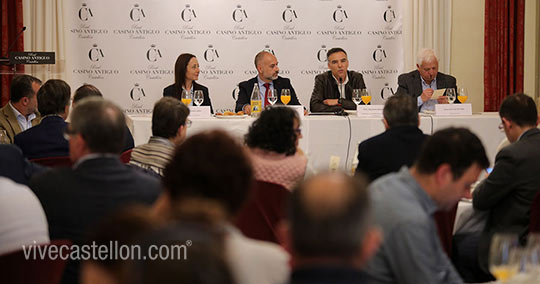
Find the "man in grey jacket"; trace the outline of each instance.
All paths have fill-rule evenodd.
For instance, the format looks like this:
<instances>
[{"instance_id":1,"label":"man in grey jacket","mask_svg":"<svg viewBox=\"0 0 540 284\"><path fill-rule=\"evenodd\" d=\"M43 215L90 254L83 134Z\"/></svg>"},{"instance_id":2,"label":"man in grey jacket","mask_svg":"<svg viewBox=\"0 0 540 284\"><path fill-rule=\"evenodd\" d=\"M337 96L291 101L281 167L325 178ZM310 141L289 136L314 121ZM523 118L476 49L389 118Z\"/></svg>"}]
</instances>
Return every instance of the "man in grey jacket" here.
<instances>
[{"instance_id":1,"label":"man in grey jacket","mask_svg":"<svg viewBox=\"0 0 540 284\"><path fill-rule=\"evenodd\" d=\"M338 112L344 109L355 110L356 106L352 99L352 93L353 89L357 89L366 88L362 74L352 71L347 71L349 63L346 52L341 48L337 47L329 50L327 54L328 67L330 70L315 77L315 83L310 102L310 110L313 112Z\"/></svg>"}]
</instances>

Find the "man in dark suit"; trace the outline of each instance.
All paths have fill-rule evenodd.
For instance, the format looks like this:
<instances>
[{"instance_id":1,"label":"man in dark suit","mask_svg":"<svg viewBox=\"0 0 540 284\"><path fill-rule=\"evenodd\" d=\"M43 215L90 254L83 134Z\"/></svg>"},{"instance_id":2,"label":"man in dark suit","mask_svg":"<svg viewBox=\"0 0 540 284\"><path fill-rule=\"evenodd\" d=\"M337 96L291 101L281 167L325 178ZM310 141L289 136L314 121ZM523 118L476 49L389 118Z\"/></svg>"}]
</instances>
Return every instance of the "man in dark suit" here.
<instances>
[{"instance_id":1,"label":"man in dark suit","mask_svg":"<svg viewBox=\"0 0 540 284\"><path fill-rule=\"evenodd\" d=\"M71 90L69 85L64 80L52 80L46 81L37 93L38 108L42 117L41 123L27 130L16 135L13 142L22 150L25 157L29 159L48 157L69 156L69 145L63 134L67 124L64 120L68 117L69 111Z\"/></svg>"},{"instance_id":2,"label":"man in dark suit","mask_svg":"<svg viewBox=\"0 0 540 284\"><path fill-rule=\"evenodd\" d=\"M17 146L10 144L0 144L0 161L2 161L0 164L0 175L8 178L12 180L17 183L28 185L30 179L33 175L43 171L43 170L47 169L39 165L32 163L25 159L21 150Z\"/></svg>"},{"instance_id":3,"label":"man in dark suit","mask_svg":"<svg viewBox=\"0 0 540 284\"><path fill-rule=\"evenodd\" d=\"M404 165L410 167L416 158L424 141L427 136L418 128L419 124L418 110L415 100L409 96L403 95L396 95L387 99L383 111L383 121L386 131L378 135L363 141L358 148L358 165L355 172L359 173L362 172L368 175L371 181L385 174L398 171Z\"/></svg>"},{"instance_id":4,"label":"man in dark suit","mask_svg":"<svg viewBox=\"0 0 540 284\"><path fill-rule=\"evenodd\" d=\"M14 77L10 87L10 102L0 109L0 131L5 130L9 139L9 143L13 143L13 139L15 135L30 128L38 124L40 120L40 116L38 112L38 104L36 95L41 85L41 80L29 75L21 75Z\"/></svg>"},{"instance_id":5,"label":"man in dark suit","mask_svg":"<svg viewBox=\"0 0 540 284\"><path fill-rule=\"evenodd\" d=\"M530 218L529 214L532 202L540 187L540 176L538 172L540 165L540 130L536 128L538 118L537 109L533 99L525 94L516 94L507 97L502 103L499 112L505 134L511 144L503 149L497 154L493 170L486 179L479 184L473 194L473 205L476 210L489 210L489 216L478 246L478 254L480 266L485 273L489 273L488 266L488 255L491 238L495 233L514 233L519 235L520 241L524 242L527 235Z\"/></svg>"},{"instance_id":6,"label":"man in dark suit","mask_svg":"<svg viewBox=\"0 0 540 284\"><path fill-rule=\"evenodd\" d=\"M119 158L122 149L125 132L125 118L120 108L108 101L98 98L88 98L78 103L73 110L71 122L66 131L66 135L69 139L70 151L70 158L74 164L73 168L56 168L31 178L30 186L42 204L47 217L51 239L69 239L80 245L85 239L85 234L89 227L113 212L128 204L139 203L149 205L153 203L161 192L159 180L153 177L147 176L122 163ZM65 271L63 283L77 283L77 275L78 269L76 264L70 263Z\"/></svg>"},{"instance_id":7,"label":"man in dark suit","mask_svg":"<svg viewBox=\"0 0 540 284\"><path fill-rule=\"evenodd\" d=\"M327 53L328 68L331 70L315 76L315 83L310 102L310 110L313 112L340 112L344 109L351 110L356 110L356 105L352 100L352 95L353 89L361 89L366 88L362 74L354 71L348 71L349 64L346 52L341 48L332 48Z\"/></svg>"},{"instance_id":8,"label":"man in dark suit","mask_svg":"<svg viewBox=\"0 0 540 284\"><path fill-rule=\"evenodd\" d=\"M236 103L235 111L243 111L247 114L251 114L251 108L250 101L252 92L255 84L258 84L259 89L262 100L262 107L268 106L270 103L267 99L270 88L275 90L277 99L276 104L283 104L281 101L281 93L283 89L289 89L291 98L288 105L301 105L298 99L294 89L289 79L278 76L279 70L277 58L272 54L266 51L261 51L256 56L254 62L258 72L257 76L247 81L240 82L238 86L239 90L238 97Z\"/></svg>"},{"instance_id":9,"label":"man in dark suit","mask_svg":"<svg viewBox=\"0 0 540 284\"><path fill-rule=\"evenodd\" d=\"M417 103L420 111L428 110L433 112L435 103L443 104L447 104L448 100L446 96L441 96L437 98L432 98L435 89L451 88L456 89L456 80L453 76L444 74L438 71L438 60L433 49L423 49L419 51L417 58L417 70L408 73L402 74L398 77L398 89L396 94L407 94L417 99ZM457 100L453 103L460 103Z\"/></svg>"}]
</instances>

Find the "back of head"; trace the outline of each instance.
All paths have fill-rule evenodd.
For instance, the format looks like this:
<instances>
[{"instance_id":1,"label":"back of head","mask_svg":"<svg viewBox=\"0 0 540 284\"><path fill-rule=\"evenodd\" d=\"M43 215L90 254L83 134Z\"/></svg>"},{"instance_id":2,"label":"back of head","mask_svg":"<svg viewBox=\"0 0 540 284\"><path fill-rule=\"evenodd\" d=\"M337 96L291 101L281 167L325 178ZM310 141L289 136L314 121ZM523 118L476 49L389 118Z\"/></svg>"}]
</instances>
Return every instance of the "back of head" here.
<instances>
[{"instance_id":1,"label":"back of head","mask_svg":"<svg viewBox=\"0 0 540 284\"><path fill-rule=\"evenodd\" d=\"M75 91L73 98L73 102L74 104L85 98L95 96L99 97L103 97L102 93L100 92L98 88L93 85L87 84L85 84L81 86Z\"/></svg>"},{"instance_id":2,"label":"back of head","mask_svg":"<svg viewBox=\"0 0 540 284\"><path fill-rule=\"evenodd\" d=\"M38 105L38 109L41 115L62 114L66 113L65 112L65 107L69 105L70 103L71 90L69 85L63 80L58 80L52 79L47 81L42 85L37 94Z\"/></svg>"},{"instance_id":3,"label":"back of head","mask_svg":"<svg viewBox=\"0 0 540 284\"><path fill-rule=\"evenodd\" d=\"M522 93L517 93L509 96L504 99L500 107L499 114L501 118L504 118L515 123L520 127L527 126L536 126L538 115L536 105L532 98Z\"/></svg>"},{"instance_id":4,"label":"back of head","mask_svg":"<svg viewBox=\"0 0 540 284\"><path fill-rule=\"evenodd\" d=\"M296 151L295 140L296 142L296 132L294 128L294 120L300 121L299 120L297 113L293 110L287 107L272 107L264 110L258 119L252 123L247 134L245 136L245 142L248 147L253 148L257 148L287 155L293 155Z\"/></svg>"},{"instance_id":5,"label":"back of head","mask_svg":"<svg viewBox=\"0 0 540 284\"><path fill-rule=\"evenodd\" d=\"M432 49L423 48L418 51L417 58L417 62L416 62L419 66L425 63L431 62L438 61L438 59L434 50Z\"/></svg>"},{"instance_id":6,"label":"back of head","mask_svg":"<svg viewBox=\"0 0 540 284\"><path fill-rule=\"evenodd\" d=\"M299 257L308 258L319 257L347 259L355 257L360 251L363 239L370 226L369 214L370 210L370 203L367 190L367 183L363 177L358 176L352 177L344 174L330 173L316 176L308 179L293 191L289 205L289 217L293 250Z\"/></svg>"},{"instance_id":7,"label":"back of head","mask_svg":"<svg viewBox=\"0 0 540 284\"><path fill-rule=\"evenodd\" d=\"M163 97L155 103L152 116L152 135L165 138L171 138L176 136L180 126L185 125L187 117L191 111L179 100L171 97Z\"/></svg>"},{"instance_id":8,"label":"back of head","mask_svg":"<svg viewBox=\"0 0 540 284\"><path fill-rule=\"evenodd\" d=\"M14 77L11 84L10 89L10 100L13 102L19 102L24 96L29 98L35 95L34 89L33 89L31 84L36 83L40 85L42 84L41 80L29 75L23 74L25 75L19 75Z\"/></svg>"},{"instance_id":9,"label":"back of head","mask_svg":"<svg viewBox=\"0 0 540 284\"><path fill-rule=\"evenodd\" d=\"M411 96L405 95L394 95L387 99L385 103L383 111L383 115L389 127L404 126L419 126L418 115L418 109L416 101Z\"/></svg>"},{"instance_id":10,"label":"back of head","mask_svg":"<svg viewBox=\"0 0 540 284\"><path fill-rule=\"evenodd\" d=\"M264 50L257 53L254 59L254 64L257 69L259 65L259 64L264 58L267 54L269 55L273 55L269 52Z\"/></svg>"},{"instance_id":11,"label":"back of head","mask_svg":"<svg viewBox=\"0 0 540 284\"><path fill-rule=\"evenodd\" d=\"M460 178L464 174L467 169L475 163L481 168L487 168L489 165L489 161L486 155L484 147L478 137L469 130L464 128L455 128L451 127L435 132L432 136L428 137L420 151L418 158L414 165L420 174L430 174L435 172L441 164L449 164L451 168L452 173L455 180Z\"/></svg>"},{"instance_id":12,"label":"back of head","mask_svg":"<svg viewBox=\"0 0 540 284\"><path fill-rule=\"evenodd\" d=\"M125 120L122 110L112 102L96 97L90 97L79 102L72 112L71 125L70 125L72 132L81 134L85 141L89 149L93 153L105 153L120 154L123 148L125 132L126 131Z\"/></svg>"},{"instance_id":13,"label":"back of head","mask_svg":"<svg viewBox=\"0 0 540 284\"><path fill-rule=\"evenodd\" d=\"M252 171L250 163L241 145L224 131L215 130L209 132L205 132L194 135L184 141L176 150L171 161L164 170L163 183L173 202L194 198L200 198L218 201L230 215L236 214L243 204L247 196L252 183Z\"/></svg>"},{"instance_id":14,"label":"back of head","mask_svg":"<svg viewBox=\"0 0 540 284\"><path fill-rule=\"evenodd\" d=\"M346 56L347 55L346 51L342 48L338 47L334 47L327 51L327 57L326 55L327 60L332 54L339 52L343 52Z\"/></svg>"}]
</instances>

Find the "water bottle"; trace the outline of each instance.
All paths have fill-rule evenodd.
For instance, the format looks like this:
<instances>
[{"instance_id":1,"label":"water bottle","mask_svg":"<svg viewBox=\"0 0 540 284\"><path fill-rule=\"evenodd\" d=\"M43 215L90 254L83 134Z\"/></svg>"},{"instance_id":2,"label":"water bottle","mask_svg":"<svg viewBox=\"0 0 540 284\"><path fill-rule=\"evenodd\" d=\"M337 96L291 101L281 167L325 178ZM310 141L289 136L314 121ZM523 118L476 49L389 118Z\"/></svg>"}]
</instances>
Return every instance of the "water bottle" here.
<instances>
[{"instance_id":1,"label":"water bottle","mask_svg":"<svg viewBox=\"0 0 540 284\"><path fill-rule=\"evenodd\" d=\"M250 104L251 106L251 116L254 117L260 116L259 115L262 109L262 99L259 90L258 84L256 83L255 82L251 96Z\"/></svg>"}]
</instances>

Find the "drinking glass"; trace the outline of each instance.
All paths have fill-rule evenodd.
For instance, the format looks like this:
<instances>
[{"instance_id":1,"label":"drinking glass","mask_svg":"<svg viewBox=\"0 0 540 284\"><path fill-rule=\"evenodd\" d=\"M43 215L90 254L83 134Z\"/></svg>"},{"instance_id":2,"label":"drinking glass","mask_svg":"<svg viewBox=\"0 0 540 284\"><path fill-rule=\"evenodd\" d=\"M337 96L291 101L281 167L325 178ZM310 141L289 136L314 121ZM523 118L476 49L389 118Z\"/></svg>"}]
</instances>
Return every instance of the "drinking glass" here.
<instances>
[{"instance_id":1,"label":"drinking glass","mask_svg":"<svg viewBox=\"0 0 540 284\"><path fill-rule=\"evenodd\" d=\"M458 92L458 96L457 98L460 103L465 103L467 101L468 97L468 92L466 88L459 88Z\"/></svg>"},{"instance_id":2,"label":"drinking glass","mask_svg":"<svg viewBox=\"0 0 540 284\"><path fill-rule=\"evenodd\" d=\"M360 93L360 89L353 89L352 98L353 102L357 105L359 105L362 100Z\"/></svg>"},{"instance_id":3,"label":"drinking glass","mask_svg":"<svg viewBox=\"0 0 540 284\"><path fill-rule=\"evenodd\" d=\"M268 100L272 106L277 102L277 99L276 90L272 88L268 90ZM283 96L282 99L283 101ZM290 98L289 99L290 101Z\"/></svg>"},{"instance_id":4,"label":"drinking glass","mask_svg":"<svg viewBox=\"0 0 540 284\"><path fill-rule=\"evenodd\" d=\"M204 102L204 98L203 91L201 90L195 90L194 92L193 99L194 103L198 106L199 106Z\"/></svg>"},{"instance_id":5,"label":"drinking glass","mask_svg":"<svg viewBox=\"0 0 540 284\"><path fill-rule=\"evenodd\" d=\"M517 235L511 234L495 234L492 239L490 248L489 261L489 270L494 277L504 283L504 282L512 277L518 272L519 268L520 258L518 254L518 248L519 244Z\"/></svg>"},{"instance_id":6,"label":"drinking glass","mask_svg":"<svg viewBox=\"0 0 540 284\"><path fill-rule=\"evenodd\" d=\"M183 103L187 106L189 106L191 104L193 97L190 91L184 90L182 92L181 99L182 103Z\"/></svg>"},{"instance_id":7,"label":"drinking glass","mask_svg":"<svg viewBox=\"0 0 540 284\"><path fill-rule=\"evenodd\" d=\"M446 90L446 94L448 101L449 104L453 104L456 98L456 92L454 88L449 88Z\"/></svg>"},{"instance_id":8,"label":"drinking glass","mask_svg":"<svg viewBox=\"0 0 540 284\"><path fill-rule=\"evenodd\" d=\"M4 129L0 130L0 144L8 144L10 143L6 130L2 130Z\"/></svg>"},{"instance_id":9,"label":"drinking glass","mask_svg":"<svg viewBox=\"0 0 540 284\"><path fill-rule=\"evenodd\" d=\"M282 89L281 94L281 102L286 105L290 102L291 98L290 89Z\"/></svg>"},{"instance_id":10,"label":"drinking glass","mask_svg":"<svg viewBox=\"0 0 540 284\"><path fill-rule=\"evenodd\" d=\"M362 102L366 105L368 105L370 102L372 97L371 96L368 90L369 89L361 89L360 93L361 95Z\"/></svg>"}]
</instances>

